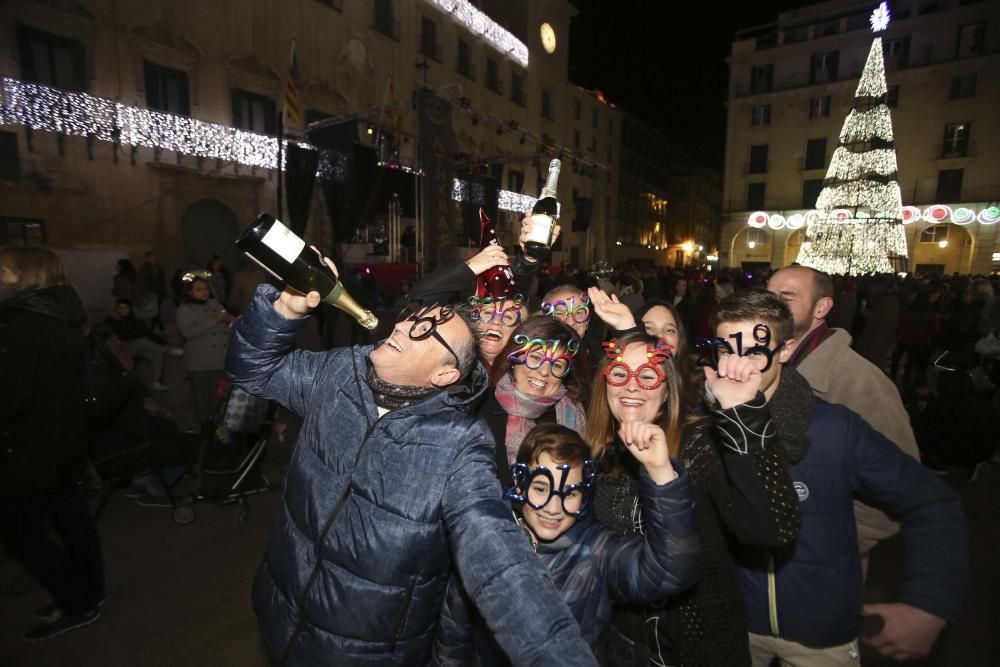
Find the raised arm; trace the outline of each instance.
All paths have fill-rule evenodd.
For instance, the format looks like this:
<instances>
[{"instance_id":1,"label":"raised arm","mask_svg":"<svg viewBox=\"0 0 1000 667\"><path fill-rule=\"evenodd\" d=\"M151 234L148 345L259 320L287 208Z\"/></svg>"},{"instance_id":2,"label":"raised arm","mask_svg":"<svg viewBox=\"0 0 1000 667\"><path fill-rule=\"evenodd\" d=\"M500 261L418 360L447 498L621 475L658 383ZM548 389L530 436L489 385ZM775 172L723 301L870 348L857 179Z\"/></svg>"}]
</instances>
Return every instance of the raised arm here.
<instances>
[{"instance_id":1,"label":"raised arm","mask_svg":"<svg viewBox=\"0 0 1000 667\"><path fill-rule=\"evenodd\" d=\"M718 370L705 367L706 387L715 400L712 413L715 441L705 447L706 451L717 452L721 465L711 471L707 483L709 495L728 531L741 543L768 548L778 548L793 543L801 523L798 499L788 472L787 457L779 445L766 400L759 390L761 375L754 358L726 355L720 359Z\"/></svg>"},{"instance_id":2,"label":"raised arm","mask_svg":"<svg viewBox=\"0 0 1000 667\"><path fill-rule=\"evenodd\" d=\"M598 542L594 552L605 575L609 593L615 601L633 603L652 603L678 593L695 584L701 572L700 543L698 536L693 492L687 472L681 467L679 477L665 484L656 484L645 469L640 470L639 482L645 531L643 535L624 536L607 529L604 538Z\"/></svg>"},{"instance_id":3,"label":"raised arm","mask_svg":"<svg viewBox=\"0 0 1000 667\"><path fill-rule=\"evenodd\" d=\"M350 354L349 349L327 352L289 351L294 340L307 322L303 312L293 319L280 313L279 291L271 285L263 284L258 287L247 313L241 318L233 333L227 353L226 370L236 384L252 394L277 401L300 416L304 415L309 405L315 379L325 365L340 355ZM285 309L286 314L293 317L295 312Z\"/></svg>"},{"instance_id":4,"label":"raised arm","mask_svg":"<svg viewBox=\"0 0 1000 667\"><path fill-rule=\"evenodd\" d=\"M472 433L455 435L473 444L463 448L455 462L442 500L444 516L454 559L465 589L500 645L515 665L571 665L589 666L597 664L574 619L540 560L532 553L528 538L514 521L510 508L502 499L495 468L494 445L486 426L480 423Z\"/></svg>"}]
</instances>

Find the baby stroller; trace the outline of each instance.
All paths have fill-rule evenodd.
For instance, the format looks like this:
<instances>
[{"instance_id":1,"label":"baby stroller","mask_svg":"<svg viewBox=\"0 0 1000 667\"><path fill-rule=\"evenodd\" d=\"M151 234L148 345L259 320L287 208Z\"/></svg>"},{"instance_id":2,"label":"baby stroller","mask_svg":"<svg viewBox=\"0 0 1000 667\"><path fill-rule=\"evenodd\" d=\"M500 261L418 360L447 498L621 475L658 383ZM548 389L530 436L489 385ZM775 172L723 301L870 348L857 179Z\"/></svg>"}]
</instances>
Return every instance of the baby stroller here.
<instances>
[{"instance_id":1,"label":"baby stroller","mask_svg":"<svg viewBox=\"0 0 1000 667\"><path fill-rule=\"evenodd\" d=\"M262 473L260 464L268 441L271 424L269 417L270 405L267 401L254 396L232 385L227 379L220 383L221 400L211 431L202 434L197 473L197 486L194 493L178 501L173 511L173 519L177 524L186 525L194 521L196 514L194 504L201 502L212 502L224 505L236 503L239 508L237 519L240 528L246 524L250 509L247 496L272 490L272 484Z\"/></svg>"}]
</instances>

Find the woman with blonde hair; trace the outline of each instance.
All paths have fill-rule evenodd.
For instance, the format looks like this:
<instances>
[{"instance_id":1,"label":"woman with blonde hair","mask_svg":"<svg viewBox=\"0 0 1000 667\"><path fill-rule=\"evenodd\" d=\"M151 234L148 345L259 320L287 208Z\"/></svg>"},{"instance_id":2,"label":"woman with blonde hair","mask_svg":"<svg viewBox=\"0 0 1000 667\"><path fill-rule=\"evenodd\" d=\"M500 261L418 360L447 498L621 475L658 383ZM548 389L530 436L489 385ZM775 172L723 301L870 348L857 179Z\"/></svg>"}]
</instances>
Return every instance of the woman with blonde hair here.
<instances>
[{"instance_id":1,"label":"woman with blonde hair","mask_svg":"<svg viewBox=\"0 0 1000 667\"><path fill-rule=\"evenodd\" d=\"M792 543L799 525L798 504L780 447L766 445L775 437L763 395L758 392L761 376L754 357L730 355L720 359L718 371L706 369L706 385L714 400L710 418L691 419L683 401L683 375L678 369L670 347L657 337L633 332L606 344L607 356L597 368L585 435L600 473L593 507L599 520L620 534L631 535L643 533L643 520L638 470L621 439L625 423L650 423L661 429L671 455L687 470L695 492L703 568L699 584L654 606L620 606L615 609L604 663L610 665L750 665L750 659L743 599L728 541L774 549Z\"/></svg>"},{"instance_id":2,"label":"woman with blonde hair","mask_svg":"<svg viewBox=\"0 0 1000 667\"><path fill-rule=\"evenodd\" d=\"M104 576L99 537L90 513L82 484L87 456L88 432L84 409L85 312L76 291L67 283L61 259L48 249L31 247L0 247L0 381L0 516L0 538L4 547L51 596L54 603L37 612L43 622L25 634L26 641L41 641L92 623L99 618L104 596Z\"/></svg>"}]
</instances>

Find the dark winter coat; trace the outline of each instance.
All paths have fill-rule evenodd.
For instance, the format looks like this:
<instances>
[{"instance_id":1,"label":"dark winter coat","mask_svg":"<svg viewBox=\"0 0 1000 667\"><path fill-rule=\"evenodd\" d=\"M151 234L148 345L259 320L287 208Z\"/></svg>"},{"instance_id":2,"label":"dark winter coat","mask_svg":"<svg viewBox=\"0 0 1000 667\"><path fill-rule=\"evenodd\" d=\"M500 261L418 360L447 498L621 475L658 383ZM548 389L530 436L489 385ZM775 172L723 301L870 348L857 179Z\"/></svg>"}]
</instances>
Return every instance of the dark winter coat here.
<instances>
[{"instance_id":1,"label":"dark winter coat","mask_svg":"<svg viewBox=\"0 0 1000 667\"><path fill-rule=\"evenodd\" d=\"M449 575L456 570L480 611L493 627L503 647L521 664L596 664L568 609L514 522L497 483L492 439L485 425L468 413L487 385L481 367L468 381L380 417L365 378L370 347L356 347L317 353L288 349L308 319L286 320L272 308L278 294L272 286L261 286L234 334L226 365L236 383L249 391L277 401L305 419L287 473L285 492L253 590L253 602L266 645L290 665L421 665L428 661ZM523 614L544 621L524 625Z\"/></svg>"},{"instance_id":2,"label":"dark winter coat","mask_svg":"<svg viewBox=\"0 0 1000 667\"><path fill-rule=\"evenodd\" d=\"M645 536L624 536L614 532L587 514L555 541L535 545L538 557L544 564L580 626L583 636L596 651L601 645L610 625L613 602L652 603L680 592L696 582L701 570L701 557L696 523L693 491L686 470L677 462L678 479L658 486L643 470L640 475L642 503L646 524ZM486 639L489 635L455 581L451 583L435 647L434 664L458 667L474 664L473 655L478 655L480 666L509 664Z\"/></svg>"},{"instance_id":3,"label":"dark winter coat","mask_svg":"<svg viewBox=\"0 0 1000 667\"><path fill-rule=\"evenodd\" d=\"M688 428L680 453L695 490L699 535L702 547L702 575L695 587L652 606L631 605L617 609L612 623L616 633L609 643L605 663L628 665L657 661L683 667L737 667L750 664L746 617L737 570L730 551L730 544L746 544L757 550L777 548L794 542L800 520L793 484L788 474L786 451L791 444L779 441L762 393L753 402L716 412ZM595 504L596 516L615 531L635 535L646 522L645 508L637 504L638 476L634 461L617 438L608 448L602 464L606 470L624 470L625 476L601 478Z\"/></svg>"},{"instance_id":4,"label":"dark winter coat","mask_svg":"<svg viewBox=\"0 0 1000 667\"><path fill-rule=\"evenodd\" d=\"M85 313L77 293L70 286L54 286L20 292L0 304L0 495L15 497L54 493L82 480L87 451L88 436L84 413L84 333Z\"/></svg>"},{"instance_id":5,"label":"dark winter coat","mask_svg":"<svg viewBox=\"0 0 1000 667\"><path fill-rule=\"evenodd\" d=\"M862 619L863 587L853 504L853 497L884 510L901 522L905 545L906 574L896 599L950 621L955 619L961 609L967 577L967 531L958 496L917 461L907 455L849 409L814 398L799 374L785 369L779 386L769 403L779 435L799 429L782 415L806 412L808 450L789 470L798 496L803 521L797 540L789 549L770 558L742 557L741 575L751 631L817 647L837 646L857 638ZM773 581L773 594L769 594L769 580Z\"/></svg>"},{"instance_id":6,"label":"dark winter coat","mask_svg":"<svg viewBox=\"0 0 1000 667\"><path fill-rule=\"evenodd\" d=\"M144 323L130 312L127 316L121 317L110 317L105 319L105 323L118 339L126 342L136 340L140 338L146 338L155 343L161 345L165 346L169 343L164 338L156 334Z\"/></svg>"}]
</instances>

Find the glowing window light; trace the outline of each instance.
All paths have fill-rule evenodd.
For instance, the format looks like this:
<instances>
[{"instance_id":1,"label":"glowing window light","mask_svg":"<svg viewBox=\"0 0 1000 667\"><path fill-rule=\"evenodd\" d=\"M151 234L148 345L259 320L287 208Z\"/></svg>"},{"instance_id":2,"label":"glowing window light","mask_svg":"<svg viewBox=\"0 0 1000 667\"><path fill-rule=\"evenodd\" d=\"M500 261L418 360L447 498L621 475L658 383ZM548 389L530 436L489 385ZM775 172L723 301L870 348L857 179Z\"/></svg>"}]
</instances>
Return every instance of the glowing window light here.
<instances>
[{"instance_id":1,"label":"glowing window light","mask_svg":"<svg viewBox=\"0 0 1000 667\"><path fill-rule=\"evenodd\" d=\"M939 248L943 249L947 248L948 244L948 240L946 238L945 240L941 240L938 244Z\"/></svg>"},{"instance_id":2,"label":"glowing window light","mask_svg":"<svg viewBox=\"0 0 1000 667\"><path fill-rule=\"evenodd\" d=\"M1000 218L1000 207L992 206L982 210L979 214L978 219L980 223L989 225L997 223Z\"/></svg>"},{"instance_id":3,"label":"glowing window light","mask_svg":"<svg viewBox=\"0 0 1000 667\"><path fill-rule=\"evenodd\" d=\"M774 214L769 217L768 222L768 226L772 229L776 230L781 229L785 226L786 222L785 217L779 214Z\"/></svg>"},{"instance_id":4,"label":"glowing window light","mask_svg":"<svg viewBox=\"0 0 1000 667\"><path fill-rule=\"evenodd\" d=\"M527 45L475 7L467 0L425 0L452 16L467 29L474 34L482 36L496 49L502 53L508 54L522 67L527 68L529 61L529 53Z\"/></svg>"},{"instance_id":5,"label":"glowing window light","mask_svg":"<svg viewBox=\"0 0 1000 667\"><path fill-rule=\"evenodd\" d=\"M951 208L946 205L933 205L925 209L923 218L928 222L933 223L938 223L946 221L952 214Z\"/></svg>"},{"instance_id":6,"label":"glowing window light","mask_svg":"<svg viewBox=\"0 0 1000 667\"><path fill-rule=\"evenodd\" d=\"M760 211L751 213L749 217L748 224L750 227L759 228L765 227L770 217L766 212Z\"/></svg>"},{"instance_id":7,"label":"glowing window light","mask_svg":"<svg viewBox=\"0 0 1000 667\"><path fill-rule=\"evenodd\" d=\"M903 224L910 224L921 219L922 213L919 207L913 206L904 206L901 210L901 217Z\"/></svg>"},{"instance_id":8,"label":"glowing window light","mask_svg":"<svg viewBox=\"0 0 1000 667\"><path fill-rule=\"evenodd\" d=\"M803 227L805 223L805 219L804 215L796 213L788 217L787 222L787 227L790 229L799 229Z\"/></svg>"},{"instance_id":9,"label":"glowing window light","mask_svg":"<svg viewBox=\"0 0 1000 667\"><path fill-rule=\"evenodd\" d=\"M966 207L959 207L953 210L951 221L960 225L967 225L974 221L976 217L975 211Z\"/></svg>"}]
</instances>

